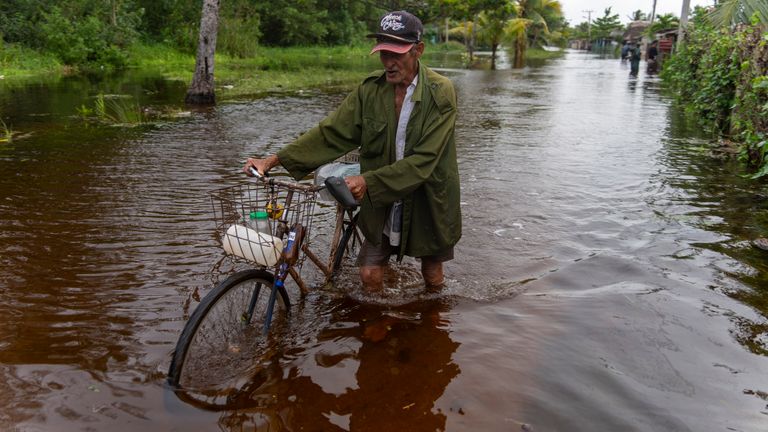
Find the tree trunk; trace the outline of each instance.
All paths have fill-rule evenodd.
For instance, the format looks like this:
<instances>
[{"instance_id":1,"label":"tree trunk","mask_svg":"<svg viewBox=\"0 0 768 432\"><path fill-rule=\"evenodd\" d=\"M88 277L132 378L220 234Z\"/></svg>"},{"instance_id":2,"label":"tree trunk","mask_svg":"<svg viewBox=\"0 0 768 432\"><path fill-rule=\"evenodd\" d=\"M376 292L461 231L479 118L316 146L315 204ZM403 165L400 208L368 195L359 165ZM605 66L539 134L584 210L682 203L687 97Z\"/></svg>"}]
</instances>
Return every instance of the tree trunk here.
<instances>
[{"instance_id":1,"label":"tree trunk","mask_svg":"<svg viewBox=\"0 0 768 432\"><path fill-rule=\"evenodd\" d=\"M218 25L218 20L219 0L204 0L200 25L199 42L197 54L195 70L192 81L185 98L185 103L197 105L215 105L214 77L214 59Z\"/></svg>"},{"instance_id":2,"label":"tree trunk","mask_svg":"<svg viewBox=\"0 0 768 432\"><path fill-rule=\"evenodd\" d=\"M494 70L496 69L496 56L498 44L498 43L493 42L495 43L492 43L492 60L491 69Z\"/></svg>"},{"instance_id":3,"label":"tree trunk","mask_svg":"<svg viewBox=\"0 0 768 432\"><path fill-rule=\"evenodd\" d=\"M112 0L111 5L111 25L115 28L117 24L117 20L116 18L118 6L117 4L117 0Z\"/></svg>"},{"instance_id":4,"label":"tree trunk","mask_svg":"<svg viewBox=\"0 0 768 432\"><path fill-rule=\"evenodd\" d=\"M465 42L465 46L468 52L469 56L469 61L470 65L472 64L473 60L473 55L471 43L470 28L469 29L470 24L469 20L465 20L464 24L465 28L464 35Z\"/></svg>"},{"instance_id":5,"label":"tree trunk","mask_svg":"<svg viewBox=\"0 0 768 432\"><path fill-rule=\"evenodd\" d=\"M445 19L445 43L448 43L449 39L449 19L447 16Z\"/></svg>"},{"instance_id":6,"label":"tree trunk","mask_svg":"<svg viewBox=\"0 0 768 432\"><path fill-rule=\"evenodd\" d=\"M527 42L526 37L524 31L518 36L516 40L514 60L513 68L523 68L525 64L524 58Z\"/></svg>"},{"instance_id":7,"label":"tree trunk","mask_svg":"<svg viewBox=\"0 0 768 432\"><path fill-rule=\"evenodd\" d=\"M471 45L470 54L470 59L472 59L474 52L476 44L476 39L477 19L477 15L475 15L474 17L473 15L472 26L471 38L470 47Z\"/></svg>"}]
</instances>

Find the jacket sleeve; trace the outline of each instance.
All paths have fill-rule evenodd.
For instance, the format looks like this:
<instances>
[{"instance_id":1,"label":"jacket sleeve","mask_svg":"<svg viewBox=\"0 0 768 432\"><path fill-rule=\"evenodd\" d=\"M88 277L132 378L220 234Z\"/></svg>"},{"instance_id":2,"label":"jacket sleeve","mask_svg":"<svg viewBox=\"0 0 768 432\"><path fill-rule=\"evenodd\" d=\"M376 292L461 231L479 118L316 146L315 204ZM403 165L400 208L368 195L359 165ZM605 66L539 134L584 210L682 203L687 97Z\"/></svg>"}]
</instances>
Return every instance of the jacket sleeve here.
<instances>
[{"instance_id":1,"label":"jacket sleeve","mask_svg":"<svg viewBox=\"0 0 768 432\"><path fill-rule=\"evenodd\" d=\"M301 179L320 166L334 160L359 146L362 131L360 87L349 94L337 109L322 120L319 124L302 135L295 141L282 149L277 154L281 165L287 169L292 177L296 179Z\"/></svg>"},{"instance_id":2,"label":"jacket sleeve","mask_svg":"<svg viewBox=\"0 0 768 432\"><path fill-rule=\"evenodd\" d=\"M443 104L438 100L436 104L426 108L432 110L426 114L427 121L420 138L412 148L412 152L407 156L393 164L362 174L366 181L369 197L374 206L379 207L389 205L411 193L431 177L433 172L438 165L446 148L454 142L454 131L457 112L456 107L456 97L451 86L447 96L450 100Z\"/></svg>"}]
</instances>

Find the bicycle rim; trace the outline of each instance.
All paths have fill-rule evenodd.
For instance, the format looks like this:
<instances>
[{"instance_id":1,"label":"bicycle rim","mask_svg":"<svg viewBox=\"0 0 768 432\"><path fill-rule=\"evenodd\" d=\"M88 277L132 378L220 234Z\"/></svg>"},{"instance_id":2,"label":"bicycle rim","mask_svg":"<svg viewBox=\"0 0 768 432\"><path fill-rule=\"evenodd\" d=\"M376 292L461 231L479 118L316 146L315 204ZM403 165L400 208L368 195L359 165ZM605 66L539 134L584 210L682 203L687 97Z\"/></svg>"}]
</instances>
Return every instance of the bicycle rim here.
<instances>
[{"instance_id":1,"label":"bicycle rim","mask_svg":"<svg viewBox=\"0 0 768 432\"><path fill-rule=\"evenodd\" d=\"M273 283L273 274L262 270L246 270L234 274L214 288L202 301L188 321L177 344L169 370L168 382L179 389L199 391L201 396L212 398L236 392L238 387L248 382L250 376L258 370L261 358L268 352L270 336L278 332L288 318L290 303L284 288L278 289L269 335L263 335L264 321Z\"/></svg>"}]
</instances>

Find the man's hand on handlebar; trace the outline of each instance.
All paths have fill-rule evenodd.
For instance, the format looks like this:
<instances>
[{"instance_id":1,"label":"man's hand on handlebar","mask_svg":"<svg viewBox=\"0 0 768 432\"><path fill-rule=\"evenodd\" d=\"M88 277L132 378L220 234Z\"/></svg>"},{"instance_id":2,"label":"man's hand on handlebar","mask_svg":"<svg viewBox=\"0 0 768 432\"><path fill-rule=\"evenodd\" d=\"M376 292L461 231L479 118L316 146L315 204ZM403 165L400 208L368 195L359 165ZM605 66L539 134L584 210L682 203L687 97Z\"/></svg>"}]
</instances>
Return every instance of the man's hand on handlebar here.
<instances>
[{"instance_id":1,"label":"man's hand on handlebar","mask_svg":"<svg viewBox=\"0 0 768 432\"><path fill-rule=\"evenodd\" d=\"M349 176L344 178L345 182L347 185L354 198L359 201L363 198L364 195L367 190L367 185L365 180L363 176Z\"/></svg>"},{"instance_id":2,"label":"man's hand on handlebar","mask_svg":"<svg viewBox=\"0 0 768 432\"><path fill-rule=\"evenodd\" d=\"M252 168L256 169L260 174L266 175L271 169L280 164L279 160L277 155L272 155L262 159L248 158L243 168L244 173L249 176L253 176L251 169Z\"/></svg>"}]
</instances>

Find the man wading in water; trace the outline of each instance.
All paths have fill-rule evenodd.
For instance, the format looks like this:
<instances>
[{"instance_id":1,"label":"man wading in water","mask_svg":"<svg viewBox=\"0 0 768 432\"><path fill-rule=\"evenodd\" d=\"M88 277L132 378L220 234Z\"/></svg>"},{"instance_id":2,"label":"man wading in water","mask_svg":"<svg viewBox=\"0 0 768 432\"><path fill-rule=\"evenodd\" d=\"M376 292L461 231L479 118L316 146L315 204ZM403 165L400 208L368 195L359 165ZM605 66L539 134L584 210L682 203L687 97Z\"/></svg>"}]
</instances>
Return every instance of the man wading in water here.
<instances>
[{"instance_id":1,"label":"man wading in water","mask_svg":"<svg viewBox=\"0 0 768 432\"><path fill-rule=\"evenodd\" d=\"M251 166L263 174L281 164L297 180L323 165L359 147L361 175L346 177L345 182L361 206L359 225L365 237L357 260L363 285L370 293L383 289L383 272L392 254L400 261L405 254L421 259L421 271L428 289L439 289L444 285L443 262L453 258L453 248L461 236L460 192L454 133L457 105L455 91L450 81L420 63L424 48L422 23L416 16L404 11L386 13L380 20L377 33L367 35L377 40L371 54L378 52L385 70L372 73L355 90L350 93L338 108L315 127L275 154L263 159L248 159L243 169L249 176Z\"/></svg>"}]
</instances>

